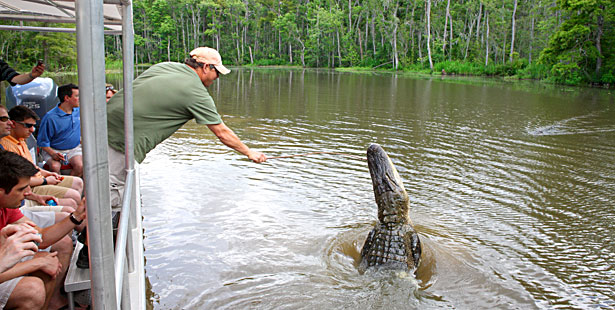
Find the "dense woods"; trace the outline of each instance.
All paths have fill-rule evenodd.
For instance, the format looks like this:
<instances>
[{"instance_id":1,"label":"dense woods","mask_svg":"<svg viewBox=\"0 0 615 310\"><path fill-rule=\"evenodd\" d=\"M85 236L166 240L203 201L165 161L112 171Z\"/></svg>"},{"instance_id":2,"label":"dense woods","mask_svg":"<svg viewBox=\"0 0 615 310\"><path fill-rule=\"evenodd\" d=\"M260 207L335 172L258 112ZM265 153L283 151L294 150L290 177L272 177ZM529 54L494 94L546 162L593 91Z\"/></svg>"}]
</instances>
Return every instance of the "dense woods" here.
<instances>
[{"instance_id":1,"label":"dense woods","mask_svg":"<svg viewBox=\"0 0 615 310\"><path fill-rule=\"evenodd\" d=\"M615 1L608 0L308 0L135 0L134 5L136 63L154 63L162 61L182 61L195 46L210 46L219 49L226 64L238 65L294 65L308 67L359 67L455 74L514 76L521 78L546 79L557 83L574 84L594 83L615 85ZM32 63L45 49L45 58L59 70L74 64L74 36L66 34L37 34L0 32L2 55L11 63L25 61ZM121 37L108 35L105 48L109 62L121 58Z\"/></svg>"}]
</instances>

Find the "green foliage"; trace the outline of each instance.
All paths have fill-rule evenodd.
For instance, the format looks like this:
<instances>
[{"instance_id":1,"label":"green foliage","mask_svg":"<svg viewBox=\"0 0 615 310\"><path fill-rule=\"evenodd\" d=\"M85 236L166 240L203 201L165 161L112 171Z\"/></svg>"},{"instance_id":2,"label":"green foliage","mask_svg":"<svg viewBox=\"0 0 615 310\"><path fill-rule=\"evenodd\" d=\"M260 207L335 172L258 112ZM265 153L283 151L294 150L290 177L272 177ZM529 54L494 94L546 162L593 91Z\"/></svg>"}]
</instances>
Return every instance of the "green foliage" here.
<instances>
[{"instance_id":1,"label":"green foliage","mask_svg":"<svg viewBox=\"0 0 615 310\"><path fill-rule=\"evenodd\" d=\"M613 72L605 72L607 73L603 74L600 80L601 83L606 84L615 84L615 73Z\"/></svg>"},{"instance_id":2,"label":"green foliage","mask_svg":"<svg viewBox=\"0 0 615 310\"><path fill-rule=\"evenodd\" d=\"M579 83L583 79L579 73L580 69L577 63L562 63L557 64L552 67L551 72L551 76L548 78L554 82L569 85L575 85Z\"/></svg>"},{"instance_id":3,"label":"green foliage","mask_svg":"<svg viewBox=\"0 0 615 310\"><path fill-rule=\"evenodd\" d=\"M611 83L615 66L615 0L537 0L519 1L515 18L515 41L512 45L512 0L481 0L451 1L447 16L447 0L431 1L430 25L426 25L426 0L398 0L394 1L364 0L353 1L241 0L135 0L133 4L136 63L154 63L162 61L182 61L190 50L198 46L209 46L219 49L225 63L236 65L304 65L310 67L360 67L393 70L398 59L397 70L429 72L427 41L429 37L435 75L445 73L467 75L512 76L525 79L546 79L560 83ZM75 62L75 40L72 34L36 34L3 30L0 34L0 52L9 63L30 68L37 58L47 57L50 70L71 70ZM108 64L121 59L121 37L106 36L105 48ZM35 26L41 23L26 23ZM511 45L513 56L510 62Z\"/></svg>"}]
</instances>

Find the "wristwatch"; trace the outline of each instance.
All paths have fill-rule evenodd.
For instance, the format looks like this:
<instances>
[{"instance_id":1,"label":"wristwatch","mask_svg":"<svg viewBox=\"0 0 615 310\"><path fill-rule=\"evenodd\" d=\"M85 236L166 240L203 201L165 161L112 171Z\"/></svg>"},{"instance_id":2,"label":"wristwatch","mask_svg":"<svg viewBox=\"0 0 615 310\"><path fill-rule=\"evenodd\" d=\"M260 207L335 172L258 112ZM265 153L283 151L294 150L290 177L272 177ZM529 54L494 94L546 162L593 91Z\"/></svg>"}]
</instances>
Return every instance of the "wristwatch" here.
<instances>
[{"instance_id":1,"label":"wristwatch","mask_svg":"<svg viewBox=\"0 0 615 310\"><path fill-rule=\"evenodd\" d=\"M75 218L73 214L74 213L70 213L69 218L72 223L76 225L80 225L83 221L83 219L80 221Z\"/></svg>"}]
</instances>

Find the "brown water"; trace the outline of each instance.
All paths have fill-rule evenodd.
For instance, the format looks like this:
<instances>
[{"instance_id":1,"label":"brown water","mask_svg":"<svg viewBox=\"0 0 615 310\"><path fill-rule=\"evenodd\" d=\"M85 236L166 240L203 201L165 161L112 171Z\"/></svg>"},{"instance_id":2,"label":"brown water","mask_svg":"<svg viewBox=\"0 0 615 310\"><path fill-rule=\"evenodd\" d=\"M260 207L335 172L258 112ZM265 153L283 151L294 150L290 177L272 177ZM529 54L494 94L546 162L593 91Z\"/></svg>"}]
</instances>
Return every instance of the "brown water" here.
<instances>
[{"instance_id":1,"label":"brown water","mask_svg":"<svg viewBox=\"0 0 615 310\"><path fill-rule=\"evenodd\" d=\"M615 99L610 91L547 87L541 85L470 82L465 79L422 79L383 74L357 74L322 71L237 69L210 88L222 116L247 145L273 156L323 151L363 155L370 142L382 145L396 165L411 198L411 216L424 245L423 261L416 276L402 272L358 272L359 250L378 217L366 162L338 155L320 155L273 160L257 165L222 145L205 127L191 122L149 154L141 168L146 267L155 309L514 309L615 309L615 158Z\"/></svg>"}]
</instances>

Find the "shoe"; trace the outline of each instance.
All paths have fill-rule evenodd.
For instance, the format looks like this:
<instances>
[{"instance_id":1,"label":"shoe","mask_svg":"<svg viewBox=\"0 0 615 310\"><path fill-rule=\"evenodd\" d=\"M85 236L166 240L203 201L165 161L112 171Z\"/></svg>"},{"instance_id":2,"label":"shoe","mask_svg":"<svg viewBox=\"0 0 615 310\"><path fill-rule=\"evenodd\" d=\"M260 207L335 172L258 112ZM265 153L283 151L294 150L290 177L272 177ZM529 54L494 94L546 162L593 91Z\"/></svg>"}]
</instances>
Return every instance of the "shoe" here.
<instances>
[{"instance_id":1,"label":"shoe","mask_svg":"<svg viewBox=\"0 0 615 310\"><path fill-rule=\"evenodd\" d=\"M79 234L77 238L77 241L85 245L85 244L87 237L87 227L84 227L84 228Z\"/></svg>"},{"instance_id":2,"label":"shoe","mask_svg":"<svg viewBox=\"0 0 615 310\"><path fill-rule=\"evenodd\" d=\"M80 251L78 255L78 258L76 262L77 267L83 269L88 269L89 267L89 259L88 246L84 245L82 249Z\"/></svg>"},{"instance_id":3,"label":"shoe","mask_svg":"<svg viewBox=\"0 0 615 310\"><path fill-rule=\"evenodd\" d=\"M120 212L114 212L112 216L113 237L113 242L115 248L115 246L116 240L120 217Z\"/></svg>"}]
</instances>

